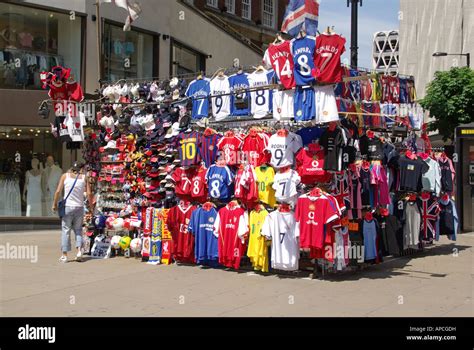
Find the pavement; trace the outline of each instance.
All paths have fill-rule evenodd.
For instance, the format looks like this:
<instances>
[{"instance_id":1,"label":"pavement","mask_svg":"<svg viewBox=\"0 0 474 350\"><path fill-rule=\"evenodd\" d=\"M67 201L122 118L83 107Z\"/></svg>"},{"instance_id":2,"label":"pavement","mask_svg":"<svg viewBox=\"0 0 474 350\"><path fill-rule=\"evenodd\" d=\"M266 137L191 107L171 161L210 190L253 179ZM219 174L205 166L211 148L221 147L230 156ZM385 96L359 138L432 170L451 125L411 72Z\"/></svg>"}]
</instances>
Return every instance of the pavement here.
<instances>
[{"instance_id":1,"label":"pavement","mask_svg":"<svg viewBox=\"0 0 474 350\"><path fill-rule=\"evenodd\" d=\"M474 317L473 298L473 255L474 233L459 235L458 241L454 243L444 238L432 248L412 256L397 258L376 266L371 266L361 271L326 276L324 280L282 275L262 275L247 271L239 272L220 269L206 269L194 266L162 265L152 266L133 258L118 257L105 260L87 260L83 262L59 263L60 231L34 232L20 232L0 234L0 246L38 246L38 261L7 259L0 260L0 316L38 317L65 316L148 316L160 317L171 316L315 316L320 317L351 316L360 317L369 316L396 317L403 316L446 317L451 316Z\"/></svg>"}]
</instances>

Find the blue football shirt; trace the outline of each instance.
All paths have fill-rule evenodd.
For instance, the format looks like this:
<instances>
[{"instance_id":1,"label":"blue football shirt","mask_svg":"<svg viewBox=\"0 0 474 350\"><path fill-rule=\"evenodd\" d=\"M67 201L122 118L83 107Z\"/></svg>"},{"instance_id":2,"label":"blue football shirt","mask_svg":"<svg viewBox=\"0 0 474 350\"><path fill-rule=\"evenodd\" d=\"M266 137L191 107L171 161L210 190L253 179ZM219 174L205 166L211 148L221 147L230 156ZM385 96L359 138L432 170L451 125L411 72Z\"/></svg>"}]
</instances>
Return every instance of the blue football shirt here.
<instances>
[{"instance_id":1,"label":"blue football shirt","mask_svg":"<svg viewBox=\"0 0 474 350\"><path fill-rule=\"evenodd\" d=\"M193 102L192 115L192 119L201 119L209 116L209 107L210 85L210 79L205 78L192 81L189 85L186 91L186 96L191 97Z\"/></svg>"}]
</instances>

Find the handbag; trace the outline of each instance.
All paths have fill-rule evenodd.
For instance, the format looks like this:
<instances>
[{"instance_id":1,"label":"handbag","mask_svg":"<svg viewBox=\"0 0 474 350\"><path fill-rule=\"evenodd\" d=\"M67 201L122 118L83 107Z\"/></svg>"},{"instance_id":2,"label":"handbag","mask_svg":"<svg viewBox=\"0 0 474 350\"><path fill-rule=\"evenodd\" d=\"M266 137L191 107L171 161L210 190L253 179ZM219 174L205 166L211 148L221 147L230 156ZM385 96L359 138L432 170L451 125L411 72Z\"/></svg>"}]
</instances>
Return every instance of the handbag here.
<instances>
[{"instance_id":1,"label":"handbag","mask_svg":"<svg viewBox=\"0 0 474 350\"><path fill-rule=\"evenodd\" d=\"M66 204L67 200L71 194L75 186L80 175L81 174L78 174L66 198L58 202L58 214L60 219L62 219L66 214Z\"/></svg>"}]
</instances>

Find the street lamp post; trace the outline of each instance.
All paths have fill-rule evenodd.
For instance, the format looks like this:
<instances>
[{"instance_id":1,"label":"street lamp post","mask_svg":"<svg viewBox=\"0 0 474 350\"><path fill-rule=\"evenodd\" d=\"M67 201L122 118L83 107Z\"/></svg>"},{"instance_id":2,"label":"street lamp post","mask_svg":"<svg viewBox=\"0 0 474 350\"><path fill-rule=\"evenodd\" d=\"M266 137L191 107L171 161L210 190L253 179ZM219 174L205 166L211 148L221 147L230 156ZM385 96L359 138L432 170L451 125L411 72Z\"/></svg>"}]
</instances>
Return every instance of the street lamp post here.
<instances>
[{"instance_id":1,"label":"street lamp post","mask_svg":"<svg viewBox=\"0 0 474 350\"><path fill-rule=\"evenodd\" d=\"M467 67L471 68L470 67L470 53L448 54L450 53L442 52L436 52L431 56L436 57L453 56L466 56L466 59Z\"/></svg>"}]
</instances>

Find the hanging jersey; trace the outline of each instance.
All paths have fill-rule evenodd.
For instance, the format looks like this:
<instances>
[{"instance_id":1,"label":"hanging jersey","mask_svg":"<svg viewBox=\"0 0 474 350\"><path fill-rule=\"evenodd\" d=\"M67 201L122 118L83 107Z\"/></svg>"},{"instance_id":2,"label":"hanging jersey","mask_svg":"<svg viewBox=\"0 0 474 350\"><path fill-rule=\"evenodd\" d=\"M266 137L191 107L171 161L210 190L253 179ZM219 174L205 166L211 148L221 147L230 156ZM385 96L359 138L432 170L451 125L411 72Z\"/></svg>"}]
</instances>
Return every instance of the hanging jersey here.
<instances>
[{"instance_id":1,"label":"hanging jersey","mask_svg":"<svg viewBox=\"0 0 474 350\"><path fill-rule=\"evenodd\" d=\"M206 78L194 80L190 83L186 91L186 96L191 98L193 102L192 115L192 119L201 119L208 116L209 112L209 102L208 98L210 94L210 80Z\"/></svg>"},{"instance_id":2,"label":"hanging jersey","mask_svg":"<svg viewBox=\"0 0 474 350\"><path fill-rule=\"evenodd\" d=\"M268 251L265 239L261 232L263 225L265 220L268 215L268 211L264 209L259 211L254 210L250 213L249 218L249 241L248 245L247 254L255 270L264 272L268 272Z\"/></svg>"},{"instance_id":3,"label":"hanging jersey","mask_svg":"<svg viewBox=\"0 0 474 350\"><path fill-rule=\"evenodd\" d=\"M250 108L249 93L245 91L249 88L249 82L247 73L238 74L232 75L229 79L230 88L233 93L231 96L231 116L246 116L250 115Z\"/></svg>"},{"instance_id":4,"label":"hanging jersey","mask_svg":"<svg viewBox=\"0 0 474 350\"><path fill-rule=\"evenodd\" d=\"M324 166L325 170L334 171L342 171L342 152L344 144L344 141L341 129L336 127L333 131L327 129L321 137L320 142L320 146L324 147L325 157L325 162Z\"/></svg>"},{"instance_id":5,"label":"hanging jersey","mask_svg":"<svg viewBox=\"0 0 474 350\"><path fill-rule=\"evenodd\" d=\"M294 69L294 65L293 58L291 51L291 44L289 41L285 41L280 44L271 44L266 51L263 60L266 66L269 67L271 66L275 71L279 81L286 89L290 89L295 87Z\"/></svg>"},{"instance_id":6,"label":"hanging jersey","mask_svg":"<svg viewBox=\"0 0 474 350\"><path fill-rule=\"evenodd\" d=\"M181 167L176 169L175 169L172 175L173 182L175 183L175 193L180 197L190 197L190 192L192 189L192 180L195 175L195 172L193 168L185 168Z\"/></svg>"},{"instance_id":7,"label":"hanging jersey","mask_svg":"<svg viewBox=\"0 0 474 350\"><path fill-rule=\"evenodd\" d=\"M342 78L341 56L345 51L345 47L346 39L336 34L321 34L316 39L316 47L314 59L314 63L317 72L316 76L316 80L321 83L328 83L328 84L341 82Z\"/></svg>"},{"instance_id":8,"label":"hanging jersey","mask_svg":"<svg viewBox=\"0 0 474 350\"><path fill-rule=\"evenodd\" d=\"M184 208L178 205L170 209L166 221L166 225L172 236L172 245L171 254L175 260L185 262L194 263L194 236L188 232L188 228L192 212L197 208L193 206L189 206L188 208Z\"/></svg>"},{"instance_id":9,"label":"hanging jersey","mask_svg":"<svg viewBox=\"0 0 474 350\"><path fill-rule=\"evenodd\" d=\"M197 164L201 161L201 158L198 150L201 142L201 133L193 131L189 133L181 133L178 135L176 140L180 159L182 166L189 166Z\"/></svg>"},{"instance_id":10,"label":"hanging jersey","mask_svg":"<svg viewBox=\"0 0 474 350\"><path fill-rule=\"evenodd\" d=\"M214 233L218 239L218 247L219 263L224 266L236 269L240 268L240 261L245 251L244 239L243 238L248 232L248 217L247 212L239 206L231 207L228 205L219 210L214 226Z\"/></svg>"},{"instance_id":11,"label":"hanging jersey","mask_svg":"<svg viewBox=\"0 0 474 350\"><path fill-rule=\"evenodd\" d=\"M214 234L214 226L217 216L217 212L215 208L212 208L208 211L202 208L198 208L192 212L188 230L195 238L195 247L194 251L196 263L199 264L203 264L216 261L218 260L218 242L217 238Z\"/></svg>"},{"instance_id":12,"label":"hanging jersey","mask_svg":"<svg viewBox=\"0 0 474 350\"><path fill-rule=\"evenodd\" d=\"M274 178L273 188L275 191L275 196L278 201L284 203L293 203L297 194L297 187L300 183L301 179L297 172L293 170L288 171L283 173L277 173Z\"/></svg>"},{"instance_id":13,"label":"hanging jersey","mask_svg":"<svg viewBox=\"0 0 474 350\"><path fill-rule=\"evenodd\" d=\"M322 195L319 197L312 197L309 195L304 195L299 197L296 207L295 214L295 218L299 225L300 235L300 242L301 248L317 248L322 249L324 245L324 239L325 225L337 219L338 219L338 209L336 204L330 200L328 196Z\"/></svg>"},{"instance_id":14,"label":"hanging jersey","mask_svg":"<svg viewBox=\"0 0 474 350\"><path fill-rule=\"evenodd\" d=\"M226 137L221 138L217 144L217 147L220 153L221 153L219 157L223 157L227 165L234 165L240 163L240 149L243 143L243 140L236 136Z\"/></svg>"},{"instance_id":15,"label":"hanging jersey","mask_svg":"<svg viewBox=\"0 0 474 350\"><path fill-rule=\"evenodd\" d=\"M277 90L273 90L272 94L273 98L272 97L273 103L273 118L279 121L289 121L295 117L294 108L294 90L287 90L283 91Z\"/></svg>"},{"instance_id":16,"label":"hanging jersey","mask_svg":"<svg viewBox=\"0 0 474 350\"><path fill-rule=\"evenodd\" d=\"M243 203L248 204L255 203L258 199L258 193L256 176L254 168L248 164L246 166L242 166L237 172L235 179L235 187L234 196L242 201Z\"/></svg>"},{"instance_id":17,"label":"hanging jersey","mask_svg":"<svg viewBox=\"0 0 474 350\"><path fill-rule=\"evenodd\" d=\"M207 168L201 167L194 172L193 172L190 185L190 192L188 189L188 194L191 193L191 197L196 201L202 203L207 200L207 192L208 194L207 187L206 178Z\"/></svg>"},{"instance_id":18,"label":"hanging jersey","mask_svg":"<svg viewBox=\"0 0 474 350\"><path fill-rule=\"evenodd\" d=\"M217 160L218 154L218 144L222 136L218 134L211 135L202 135L200 139L199 146L199 154L201 158L205 163L206 167L210 167Z\"/></svg>"},{"instance_id":19,"label":"hanging jersey","mask_svg":"<svg viewBox=\"0 0 474 350\"><path fill-rule=\"evenodd\" d=\"M280 270L291 271L299 270L299 258L300 256L298 238L299 238L299 233L294 216L292 212L286 212L274 211L267 216L262 227L262 235L272 240L271 261L272 268Z\"/></svg>"},{"instance_id":20,"label":"hanging jersey","mask_svg":"<svg viewBox=\"0 0 474 350\"><path fill-rule=\"evenodd\" d=\"M325 130L324 128L320 127L307 127L299 130L297 133L302 139L303 143L304 146L308 145L312 143L316 143L320 138L324 132Z\"/></svg>"},{"instance_id":21,"label":"hanging jersey","mask_svg":"<svg viewBox=\"0 0 474 350\"><path fill-rule=\"evenodd\" d=\"M314 76L315 72L314 61L314 56L316 45L316 41L314 37L307 36L297 39L293 39L291 42L291 51L293 56L294 64L295 82L297 86L301 86L312 85L315 80Z\"/></svg>"},{"instance_id":22,"label":"hanging jersey","mask_svg":"<svg viewBox=\"0 0 474 350\"><path fill-rule=\"evenodd\" d=\"M315 97L314 89L311 87L304 88L300 87L297 87L294 94L294 107L295 121L309 121L314 119L316 114Z\"/></svg>"},{"instance_id":23,"label":"hanging jersey","mask_svg":"<svg viewBox=\"0 0 474 350\"><path fill-rule=\"evenodd\" d=\"M213 115L217 121L223 120L229 116L231 112L230 84L228 76L219 77L219 76L210 81L210 86L211 96L212 111ZM225 96L215 96L218 95L222 95L225 94Z\"/></svg>"},{"instance_id":24,"label":"hanging jersey","mask_svg":"<svg viewBox=\"0 0 474 350\"><path fill-rule=\"evenodd\" d=\"M271 167L266 167L260 166L255 169L256 176L257 180L258 192L259 200L273 208L276 204L275 191L272 186L274 181L275 173L274 169Z\"/></svg>"},{"instance_id":25,"label":"hanging jersey","mask_svg":"<svg viewBox=\"0 0 474 350\"><path fill-rule=\"evenodd\" d=\"M230 170L227 166L220 167L216 165L212 165L208 170L206 174L206 180L208 187L210 197L216 199L225 200L230 198L232 193L231 188L233 181L233 176Z\"/></svg>"},{"instance_id":26,"label":"hanging jersey","mask_svg":"<svg viewBox=\"0 0 474 350\"><path fill-rule=\"evenodd\" d=\"M331 178L331 174L324 170L324 151L320 150L301 149L296 156L297 166L297 171L301 178L301 182L304 184L325 183L329 182Z\"/></svg>"},{"instance_id":27,"label":"hanging jersey","mask_svg":"<svg viewBox=\"0 0 474 350\"><path fill-rule=\"evenodd\" d=\"M276 168L280 168L288 166L292 166L294 163L294 155L303 147L301 138L299 135L289 132L286 137L279 136L278 134L275 134L270 137L267 149L271 154L271 159L270 164Z\"/></svg>"},{"instance_id":28,"label":"hanging jersey","mask_svg":"<svg viewBox=\"0 0 474 350\"><path fill-rule=\"evenodd\" d=\"M244 142L243 140L242 150L245 156L249 163L255 167L265 164L268 160L268 156L264 152L268 145L269 138L265 133L260 133L253 136L249 135L245 137Z\"/></svg>"},{"instance_id":29,"label":"hanging jersey","mask_svg":"<svg viewBox=\"0 0 474 350\"><path fill-rule=\"evenodd\" d=\"M266 117L270 110L270 105L271 103L269 89L263 88L250 92L251 102L251 113L254 118L258 119ZM248 76L249 84L249 88L256 88L265 86L269 85L268 76L268 72L264 70L260 72L256 71Z\"/></svg>"}]
</instances>

